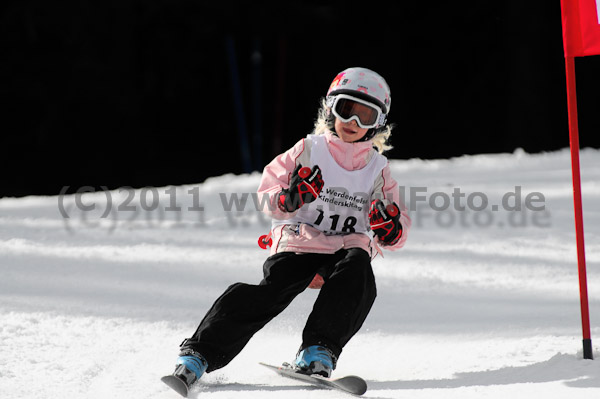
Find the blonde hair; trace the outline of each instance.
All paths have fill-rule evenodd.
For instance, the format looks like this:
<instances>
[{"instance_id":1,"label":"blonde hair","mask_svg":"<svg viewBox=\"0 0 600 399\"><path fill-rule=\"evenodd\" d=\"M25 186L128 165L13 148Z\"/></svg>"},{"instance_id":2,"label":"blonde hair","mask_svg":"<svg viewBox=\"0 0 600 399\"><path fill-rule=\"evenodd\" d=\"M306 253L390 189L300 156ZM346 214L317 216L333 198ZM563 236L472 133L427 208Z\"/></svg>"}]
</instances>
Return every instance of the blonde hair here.
<instances>
[{"instance_id":1,"label":"blonde hair","mask_svg":"<svg viewBox=\"0 0 600 399\"><path fill-rule=\"evenodd\" d=\"M327 131L334 131L333 121L335 120L330 117L331 113L331 109L327 106L325 97L321 101L321 105L318 111L318 115L314 125L314 134L319 135L323 134ZM394 126L389 124L388 124L370 140L379 153L381 154L393 148L388 142L391 135L391 132Z\"/></svg>"}]
</instances>

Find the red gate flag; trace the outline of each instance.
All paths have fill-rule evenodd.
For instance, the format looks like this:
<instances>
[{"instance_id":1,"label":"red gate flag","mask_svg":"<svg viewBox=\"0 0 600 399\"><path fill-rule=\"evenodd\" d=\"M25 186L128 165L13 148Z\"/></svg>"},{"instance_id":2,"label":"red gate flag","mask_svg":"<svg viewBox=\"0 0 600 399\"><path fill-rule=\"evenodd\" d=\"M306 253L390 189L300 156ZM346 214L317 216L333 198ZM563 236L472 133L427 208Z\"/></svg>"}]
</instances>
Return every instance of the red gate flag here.
<instances>
[{"instance_id":1,"label":"red gate flag","mask_svg":"<svg viewBox=\"0 0 600 399\"><path fill-rule=\"evenodd\" d=\"M578 57L600 54L600 0L561 0L564 53L565 56Z\"/></svg>"},{"instance_id":2,"label":"red gate flag","mask_svg":"<svg viewBox=\"0 0 600 399\"><path fill-rule=\"evenodd\" d=\"M593 359L587 287L587 277L585 253L579 155L579 139L577 113L577 105L575 75L575 57L579 57L600 54L600 0L561 0L564 53L566 72L567 101L569 128L572 172L576 238L578 262L583 339L583 354L585 359Z\"/></svg>"}]
</instances>

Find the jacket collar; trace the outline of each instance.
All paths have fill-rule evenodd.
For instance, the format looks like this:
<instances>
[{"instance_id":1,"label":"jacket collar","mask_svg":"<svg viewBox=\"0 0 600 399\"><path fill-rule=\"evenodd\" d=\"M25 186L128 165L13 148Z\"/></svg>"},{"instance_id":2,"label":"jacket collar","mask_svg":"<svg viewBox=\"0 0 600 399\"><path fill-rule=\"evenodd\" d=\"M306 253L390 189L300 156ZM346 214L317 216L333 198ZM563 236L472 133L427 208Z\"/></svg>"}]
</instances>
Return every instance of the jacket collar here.
<instances>
[{"instance_id":1,"label":"jacket collar","mask_svg":"<svg viewBox=\"0 0 600 399\"><path fill-rule=\"evenodd\" d=\"M361 169L366 166L371 159L375 152L371 140L351 143L346 143L331 131L327 130L324 135L328 144L328 148L330 153L334 158L338 164L347 170L354 170Z\"/></svg>"}]
</instances>

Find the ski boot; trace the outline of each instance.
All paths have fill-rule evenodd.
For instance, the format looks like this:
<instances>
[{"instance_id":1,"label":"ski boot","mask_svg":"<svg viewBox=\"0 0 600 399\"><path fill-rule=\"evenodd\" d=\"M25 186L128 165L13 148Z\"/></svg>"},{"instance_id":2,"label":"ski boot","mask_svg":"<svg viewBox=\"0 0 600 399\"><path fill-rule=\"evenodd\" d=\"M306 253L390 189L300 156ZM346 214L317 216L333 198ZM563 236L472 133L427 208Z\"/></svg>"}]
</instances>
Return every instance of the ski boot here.
<instances>
[{"instance_id":1,"label":"ski boot","mask_svg":"<svg viewBox=\"0 0 600 399\"><path fill-rule=\"evenodd\" d=\"M331 376L331 372L335 369L336 361L337 360L334 354L328 349L322 346L316 345L315 345L304 348L299 352L295 361L295 365L299 372L310 375L317 374L328 378Z\"/></svg>"},{"instance_id":2,"label":"ski boot","mask_svg":"<svg viewBox=\"0 0 600 399\"><path fill-rule=\"evenodd\" d=\"M208 367L206 360L198 353L192 350L188 349L183 351L182 351L176 363L176 371L172 374L183 380L186 384L189 387L201 377Z\"/></svg>"},{"instance_id":3,"label":"ski boot","mask_svg":"<svg viewBox=\"0 0 600 399\"><path fill-rule=\"evenodd\" d=\"M160 379L166 384L184 397L187 397L189 388L204 374L208 366L207 361L198 353L190 349L186 349L181 352L177 361L175 370L172 375L166 376Z\"/></svg>"}]
</instances>

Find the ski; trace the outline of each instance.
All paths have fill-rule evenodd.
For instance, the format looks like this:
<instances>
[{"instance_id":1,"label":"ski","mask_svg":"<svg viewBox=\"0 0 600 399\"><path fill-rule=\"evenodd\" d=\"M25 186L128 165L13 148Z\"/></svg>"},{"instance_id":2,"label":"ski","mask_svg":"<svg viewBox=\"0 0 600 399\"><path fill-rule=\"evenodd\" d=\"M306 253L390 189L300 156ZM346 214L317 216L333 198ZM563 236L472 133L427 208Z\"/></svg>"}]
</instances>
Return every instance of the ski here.
<instances>
[{"instance_id":1,"label":"ski","mask_svg":"<svg viewBox=\"0 0 600 399\"><path fill-rule=\"evenodd\" d=\"M360 377L352 375L339 378L328 378L317 375L309 375L299 372L287 363L285 363L281 366L275 366L260 362L259 364L272 370L284 377L290 378L308 383L314 386L331 389L338 390L356 395L363 395L367 390L367 384L365 380Z\"/></svg>"},{"instance_id":2,"label":"ski","mask_svg":"<svg viewBox=\"0 0 600 399\"><path fill-rule=\"evenodd\" d=\"M161 380L167 385L175 391L184 397L187 397L188 393L188 387L184 381L174 375L162 376Z\"/></svg>"}]
</instances>

